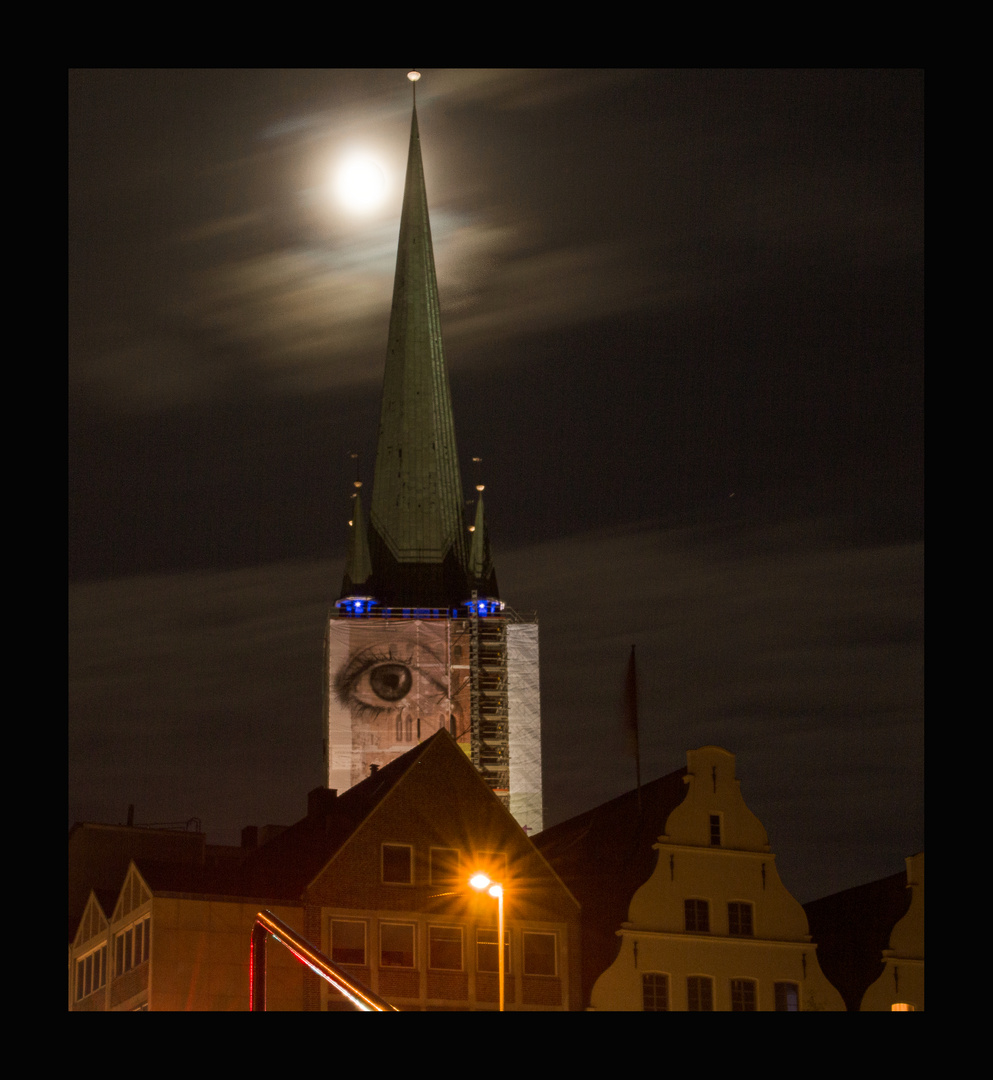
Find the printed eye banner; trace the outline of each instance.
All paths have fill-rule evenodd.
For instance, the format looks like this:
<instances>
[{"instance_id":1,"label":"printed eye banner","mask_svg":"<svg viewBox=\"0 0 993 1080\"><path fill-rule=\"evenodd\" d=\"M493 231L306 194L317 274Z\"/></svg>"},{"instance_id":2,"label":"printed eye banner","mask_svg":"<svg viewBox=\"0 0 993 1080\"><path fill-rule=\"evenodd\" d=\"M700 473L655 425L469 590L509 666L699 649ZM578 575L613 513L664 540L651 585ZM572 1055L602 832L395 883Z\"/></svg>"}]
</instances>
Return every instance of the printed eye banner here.
<instances>
[{"instance_id":1,"label":"printed eye banner","mask_svg":"<svg viewBox=\"0 0 993 1080\"><path fill-rule=\"evenodd\" d=\"M468 634L450 620L331 620L328 628L327 715L329 786L342 791L368 777L372 765L382 766L445 727L469 750L469 699Z\"/></svg>"}]
</instances>

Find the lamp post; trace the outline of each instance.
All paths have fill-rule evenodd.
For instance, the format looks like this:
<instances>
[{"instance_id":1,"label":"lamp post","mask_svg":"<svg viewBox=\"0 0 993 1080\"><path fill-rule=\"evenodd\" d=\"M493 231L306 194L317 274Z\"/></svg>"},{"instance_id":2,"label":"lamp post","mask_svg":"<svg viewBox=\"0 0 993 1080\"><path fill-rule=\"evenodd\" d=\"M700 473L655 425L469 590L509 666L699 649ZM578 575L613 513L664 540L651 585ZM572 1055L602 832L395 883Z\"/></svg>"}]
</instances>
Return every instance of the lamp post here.
<instances>
[{"instance_id":1,"label":"lamp post","mask_svg":"<svg viewBox=\"0 0 993 1080\"><path fill-rule=\"evenodd\" d=\"M478 891L484 891L498 900L498 974L499 996L499 1011L504 1011L504 993L505 969L504 946L504 891L502 885L493 881L485 874L481 872L476 874L469 880L469 884Z\"/></svg>"}]
</instances>

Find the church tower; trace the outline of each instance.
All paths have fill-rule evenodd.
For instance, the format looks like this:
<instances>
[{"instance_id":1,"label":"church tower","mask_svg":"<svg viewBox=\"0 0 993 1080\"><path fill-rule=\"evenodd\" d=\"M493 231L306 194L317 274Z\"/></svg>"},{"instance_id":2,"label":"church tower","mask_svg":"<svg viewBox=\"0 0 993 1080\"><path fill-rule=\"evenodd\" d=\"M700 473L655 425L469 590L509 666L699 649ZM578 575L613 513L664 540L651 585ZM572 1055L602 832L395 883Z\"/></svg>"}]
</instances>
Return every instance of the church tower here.
<instances>
[{"instance_id":1,"label":"church tower","mask_svg":"<svg viewBox=\"0 0 993 1080\"><path fill-rule=\"evenodd\" d=\"M415 102L412 116L370 513L366 521L360 484L356 481L342 593L328 619L325 680L325 760L328 788L345 790L444 726L523 827L533 835L543 829L537 620L514 612L500 599L488 542L481 485L477 485L472 525L468 525L459 465L448 375L443 353L439 302Z\"/></svg>"}]
</instances>

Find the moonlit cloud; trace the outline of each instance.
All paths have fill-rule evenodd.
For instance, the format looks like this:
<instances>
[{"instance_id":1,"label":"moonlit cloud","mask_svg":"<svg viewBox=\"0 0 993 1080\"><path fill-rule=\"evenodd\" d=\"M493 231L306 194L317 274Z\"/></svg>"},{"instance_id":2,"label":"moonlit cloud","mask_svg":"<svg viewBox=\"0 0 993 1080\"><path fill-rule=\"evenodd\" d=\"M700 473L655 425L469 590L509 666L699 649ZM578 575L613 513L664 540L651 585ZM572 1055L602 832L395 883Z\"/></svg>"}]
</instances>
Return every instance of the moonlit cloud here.
<instances>
[{"instance_id":1,"label":"moonlit cloud","mask_svg":"<svg viewBox=\"0 0 993 1080\"><path fill-rule=\"evenodd\" d=\"M923 647L917 634L923 585L923 544L851 549L814 527L794 525L727 540L683 531L631 530L578 536L499 555L502 591L519 610L537 608L541 625L543 737L549 821L560 820L631 788L633 776L618 712L627 652L636 643L639 657L643 777L650 779L684 765L686 748L715 742L736 753L745 797L767 826L786 876L809 897L830 891L836 874L882 876L888 867L866 862L866 849L885 847L896 864L919 837L913 807L923 768ZM201 817L208 833L232 839L249 820L290 820L301 812L306 782L320 783L320 668L324 618L340 579L340 564L320 561L225 572L147 577L74 586L70 589L70 816L81 819L122 816L128 801L144 801L144 816ZM118 792L120 808L96 805L106 791ZM812 843L823 849L820 862L801 857ZM231 787L247 775L252 790ZM879 811L867 824L866 805ZM776 763L792 761L788 775Z\"/></svg>"}]
</instances>

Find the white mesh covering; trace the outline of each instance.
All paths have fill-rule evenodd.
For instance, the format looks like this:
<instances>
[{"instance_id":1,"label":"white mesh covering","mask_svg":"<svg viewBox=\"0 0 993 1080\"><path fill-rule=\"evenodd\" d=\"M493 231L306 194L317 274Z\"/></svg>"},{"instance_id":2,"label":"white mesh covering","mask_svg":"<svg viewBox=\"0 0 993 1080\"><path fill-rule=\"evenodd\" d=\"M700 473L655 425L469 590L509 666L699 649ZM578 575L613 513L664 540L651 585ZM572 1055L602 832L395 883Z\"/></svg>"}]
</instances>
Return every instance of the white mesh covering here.
<instances>
[{"instance_id":1,"label":"white mesh covering","mask_svg":"<svg viewBox=\"0 0 993 1080\"><path fill-rule=\"evenodd\" d=\"M536 835L543 827L538 626L536 622L510 622L507 628L509 749L510 757L510 812L530 836Z\"/></svg>"}]
</instances>

